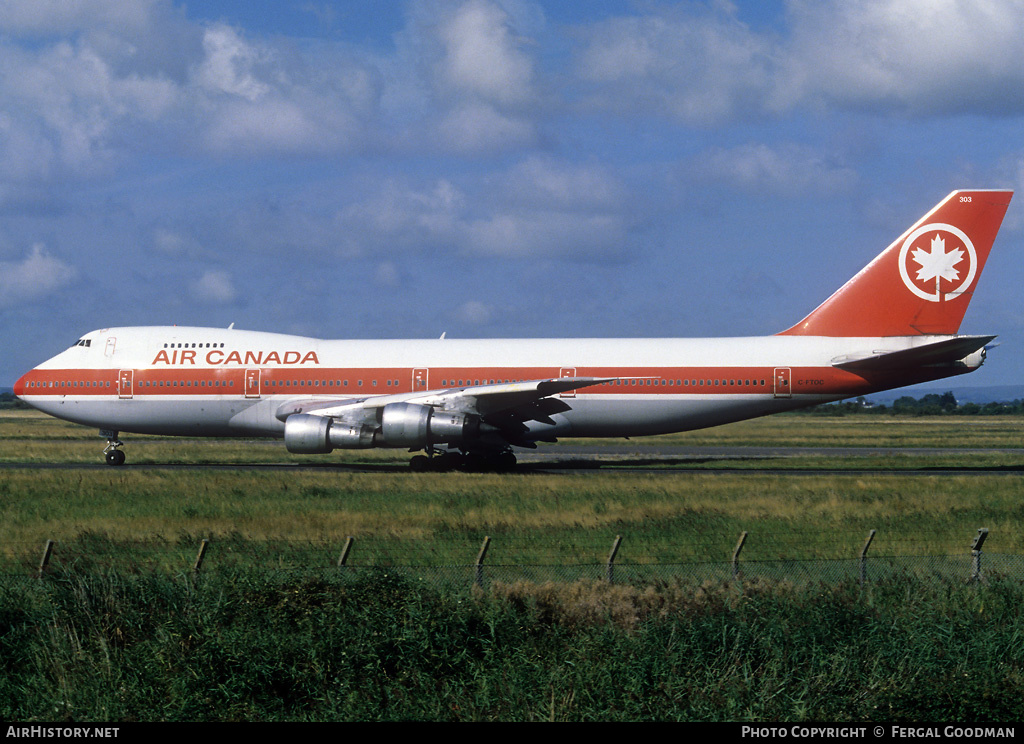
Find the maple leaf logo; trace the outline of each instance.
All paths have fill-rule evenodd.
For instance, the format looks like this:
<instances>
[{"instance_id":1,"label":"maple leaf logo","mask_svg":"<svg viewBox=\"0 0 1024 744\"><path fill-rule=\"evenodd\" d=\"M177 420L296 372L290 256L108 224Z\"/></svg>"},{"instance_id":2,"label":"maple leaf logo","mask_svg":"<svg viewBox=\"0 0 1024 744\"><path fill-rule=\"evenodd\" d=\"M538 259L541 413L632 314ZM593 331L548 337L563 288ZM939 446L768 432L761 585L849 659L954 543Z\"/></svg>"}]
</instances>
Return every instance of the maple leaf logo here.
<instances>
[{"instance_id":1,"label":"maple leaf logo","mask_svg":"<svg viewBox=\"0 0 1024 744\"><path fill-rule=\"evenodd\" d=\"M935 280L937 289L939 280L955 281L959 278L959 270L954 267L963 260L964 250L957 248L947 253L945 249L945 242L937 233L932 240L930 252L917 247L912 253L913 260L920 265L916 278L921 281Z\"/></svg>"},{"instance_id":2,"label":"maple leaf logo","mask_svg":"<svg viewBox=\"0 0 1024 744\"><path fill-rule=\"evenodd\" d=\"M929 223L914 230L904 241L898 257L898 268L902 281L909 291L918 297L930 302L941 302L955 299L971 288L977 272L977 254L969 236L957 227L943 223Z\"/></svg>"}]
</instances>

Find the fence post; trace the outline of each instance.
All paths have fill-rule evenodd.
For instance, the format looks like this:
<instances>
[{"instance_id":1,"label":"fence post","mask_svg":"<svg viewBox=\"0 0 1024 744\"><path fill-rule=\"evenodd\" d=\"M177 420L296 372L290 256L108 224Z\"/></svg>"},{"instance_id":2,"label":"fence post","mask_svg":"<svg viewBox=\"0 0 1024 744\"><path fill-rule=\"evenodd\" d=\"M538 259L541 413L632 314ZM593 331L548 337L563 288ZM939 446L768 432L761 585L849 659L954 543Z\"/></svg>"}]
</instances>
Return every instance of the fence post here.
<instances>
[{"instance_id":1,"label":"fence post","mask_svg":"<svg viewBox=\"0 0 1024 744\"><path fill-rule=\"evenodd\" d=\"M42 578L48 566L49 560L50 560L55 542L52 540L47 540L42 558L38 570L38 578Z\"/></svg>"},{"instance_id":2,"label":"fence post","mask_svg":"<svg viewBox=\"0 0 1024 744\"><path fill-rule=\"evenodd\" d=\"M207 548L209 543L209 539L202 539L197 557L193 567L193 573L198 574L201 569Z\"/></svg>"},{"instance_id":3,"label":"fence post","mask_svg":"<svg viewBox=\"0 0 1024 744\"><path fill-rule=\"evenodd\" d=\"M489 546L490 538L489 536L485 536L483 543L477 557L476 563L475 582L477 586L482 586L483 578L483 564Z\"/></svg>"},{"instance_id":4,"label":"fence post","mask_svg":"<svg viewBox=\"0 0 1024 744\"><path fill-rule=\"evenodd\" d=\"M621 536L616 536L615 540L607 561L607 580L609 584L613 583L614 561L622 540Z\"/></svg>"},{"instance_id":5,"label":"fence post","mask_svg":"<svg viewBox=\"0 0 1024 744\"><path fill-rule=\"evenodd\" d=\"M866 563L867 553L870 546L876 533L876 530L872 529L869 534L860 554L859 570L860 576L860 583L863 587L866 581Z\"/></svg>"},{"instance_id":6,"label":"fence post","mask_svg":"<svg viewBox=\"0 0 1024 744\"><path fill-rule=\"evenodd\" d=\"M734 550L732 558L732 569L733 579L739 579L739 557L748 535L748 531L743 531L740 536L739 540Z\"/></svg>"},{"instance_id":7,"label":"fence post","mask_svg":"<svg viewBox=\"0 0 1024 744\"><path fill-rule=\"evenodd\" d=\"M354 541L353 536L347 536L343 549L337 563L338 568L345 568L349 554Z\"/></svg>"},{"instance_id":8,"label":"fence post","mask_svg":"<svg viewBox=\"0 0 1024 744\"><path fill-rule=\"evenodd\" d=\"M979 528L971 546L972 564L972 571L969 583L985 583L985 580L981 573L981 563L982 547L990 531L986 528Z\"/></svg>"}]
</instances>

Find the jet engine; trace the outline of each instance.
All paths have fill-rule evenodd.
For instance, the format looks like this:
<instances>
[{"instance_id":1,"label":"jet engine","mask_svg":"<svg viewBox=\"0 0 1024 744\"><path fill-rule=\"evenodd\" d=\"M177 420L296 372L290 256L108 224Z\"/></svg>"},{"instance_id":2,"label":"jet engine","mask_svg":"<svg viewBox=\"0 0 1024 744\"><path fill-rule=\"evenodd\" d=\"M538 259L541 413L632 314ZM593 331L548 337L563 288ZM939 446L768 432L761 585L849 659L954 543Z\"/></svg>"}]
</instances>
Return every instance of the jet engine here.
<instances>
[{"instance_id":1,"label":"jet engine","mask_svg":"<svg viewBox=\"0 0 1024 744\"><path fill-rule=\"evenodd\" d=\"M428 406L401 402L386 405L380 411L380 427L363 424L350 424L330 417L311 414L293 414L285 420L284 438L287 449L292 453L307 454L327 453L335 449L358 449L378 446L417 449L440 443L458 443L477 437L480 430L480 417L473 414L437 410Z\"/></svg>"},{"instance_id":2,"label":"jet engine","mask_svg":"<svg viewBox=\"0 0 1024 744\"><path fill-rule=\"evenodd\" d=\"M457 443L477 436L480 428L480 418L475 415L458 412L440 411L430 407L411 403L398 402L385 405L381 412L381 442L384 446L418 448L437 443Z\"/></svg>"},{"instance_id":3,"label":"jet engine","mask_svg":"<svg viewBox=\"0 0 1024 744\"><path fill-rule=\"evenodd\" d=\"M343 449L371 448L375 446L373 426L347 424L329 417L307 414L297 414L289 417L285 422L284 438L287 449L291 452L301 454L316 454L327 453L336 448Z\"/></svg>"}]
</instances>

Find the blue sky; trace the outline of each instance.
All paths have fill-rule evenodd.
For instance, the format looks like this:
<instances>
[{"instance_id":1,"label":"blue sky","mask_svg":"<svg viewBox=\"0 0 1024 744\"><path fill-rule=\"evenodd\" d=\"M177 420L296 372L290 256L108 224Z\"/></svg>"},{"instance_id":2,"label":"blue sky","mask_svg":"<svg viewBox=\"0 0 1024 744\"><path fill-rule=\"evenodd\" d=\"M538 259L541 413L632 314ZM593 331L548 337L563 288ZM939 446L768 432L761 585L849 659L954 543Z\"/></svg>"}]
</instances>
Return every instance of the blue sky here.
<instances>
[{"instance_id":1,"label":"blue sky","mask_svg":"<svg viewBox=\"0 0 1024 744\"><path fill-rule=\"evenodd\" d=\"M1024 4L1007 0L796 0L772 2L437 0L362 3L301 0L181 3L164 0L4 0L0 5L0 328L8 341L0 361L0 387L97 327L151 324L228 326L336 338L646 336L737 336L775 333L800 319L952 189L1021 187L1024 177ZM1024 195L1016 195L961 332L1000 334L1001 344L970 385L1016 384L1024 367L1024 317L1019 306Z\"/></svg>"}]
</instances>

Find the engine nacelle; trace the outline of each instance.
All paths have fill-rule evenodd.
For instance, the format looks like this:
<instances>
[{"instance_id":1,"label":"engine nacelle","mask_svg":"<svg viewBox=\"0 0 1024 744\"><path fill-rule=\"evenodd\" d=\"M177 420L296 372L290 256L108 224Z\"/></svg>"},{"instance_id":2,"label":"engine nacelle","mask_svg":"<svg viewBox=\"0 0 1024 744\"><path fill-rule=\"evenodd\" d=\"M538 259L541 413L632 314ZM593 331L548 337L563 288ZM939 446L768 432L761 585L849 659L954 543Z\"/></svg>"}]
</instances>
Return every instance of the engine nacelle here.
<instances>
[{"instance_id":1,"label":"engine nacelle","mask_svg":"<svg viewBox=\"0 0 1024 744\"><path fill-rule=\"evenodd\" d=\"M399 402L386 405L382 410L380 439L385 446L398 447L419 448L438 443L457 443L477 436L480 428L480 418L475 415L458 412L440 411L427 406L410 403Z\"/></svg>"},{"instance_id":2,"label":"engine nacelle","mask_svg":"<svg viewBox=\"0 0 1024 744\"><path fill-rule=\"evenodd\" d=\"M374 447L374 427L359 425L352 425L323 416L308 414L297 414L288 417L285 422L284 439L289 452L301 454L318 454L327 453L336 448L347 449Z\"/></svg>"},{"instance_id":3,"label":"engine nacelle","mask_svg":"<svg viewBox=\"0 0 1024 744\"><path fill-rule=\"evenodd\" d=\"M285 420L284 439L288 451L299 454L327 454L334 449L360 449L378 446L416 449L439 443L458 443L478 436L480 429L480 418L476 415L457 412L438 411L428 406L408 403L391 403L382 408L380 428L359 424L351 424L325 416L310 414L293 414Z\"/></svg>"},{"instance_id":4,"label":"engine nacelle","mask_svg":"<svg viewBox=\"0 0 1024 744\"><path fill-rule=\"evenodd\" d=\"M987 351L984 347L967 356L960 361L968 367L968 368L973 370L979 368L985 361L987 355Z\"/></svg>"}]
</instances>

